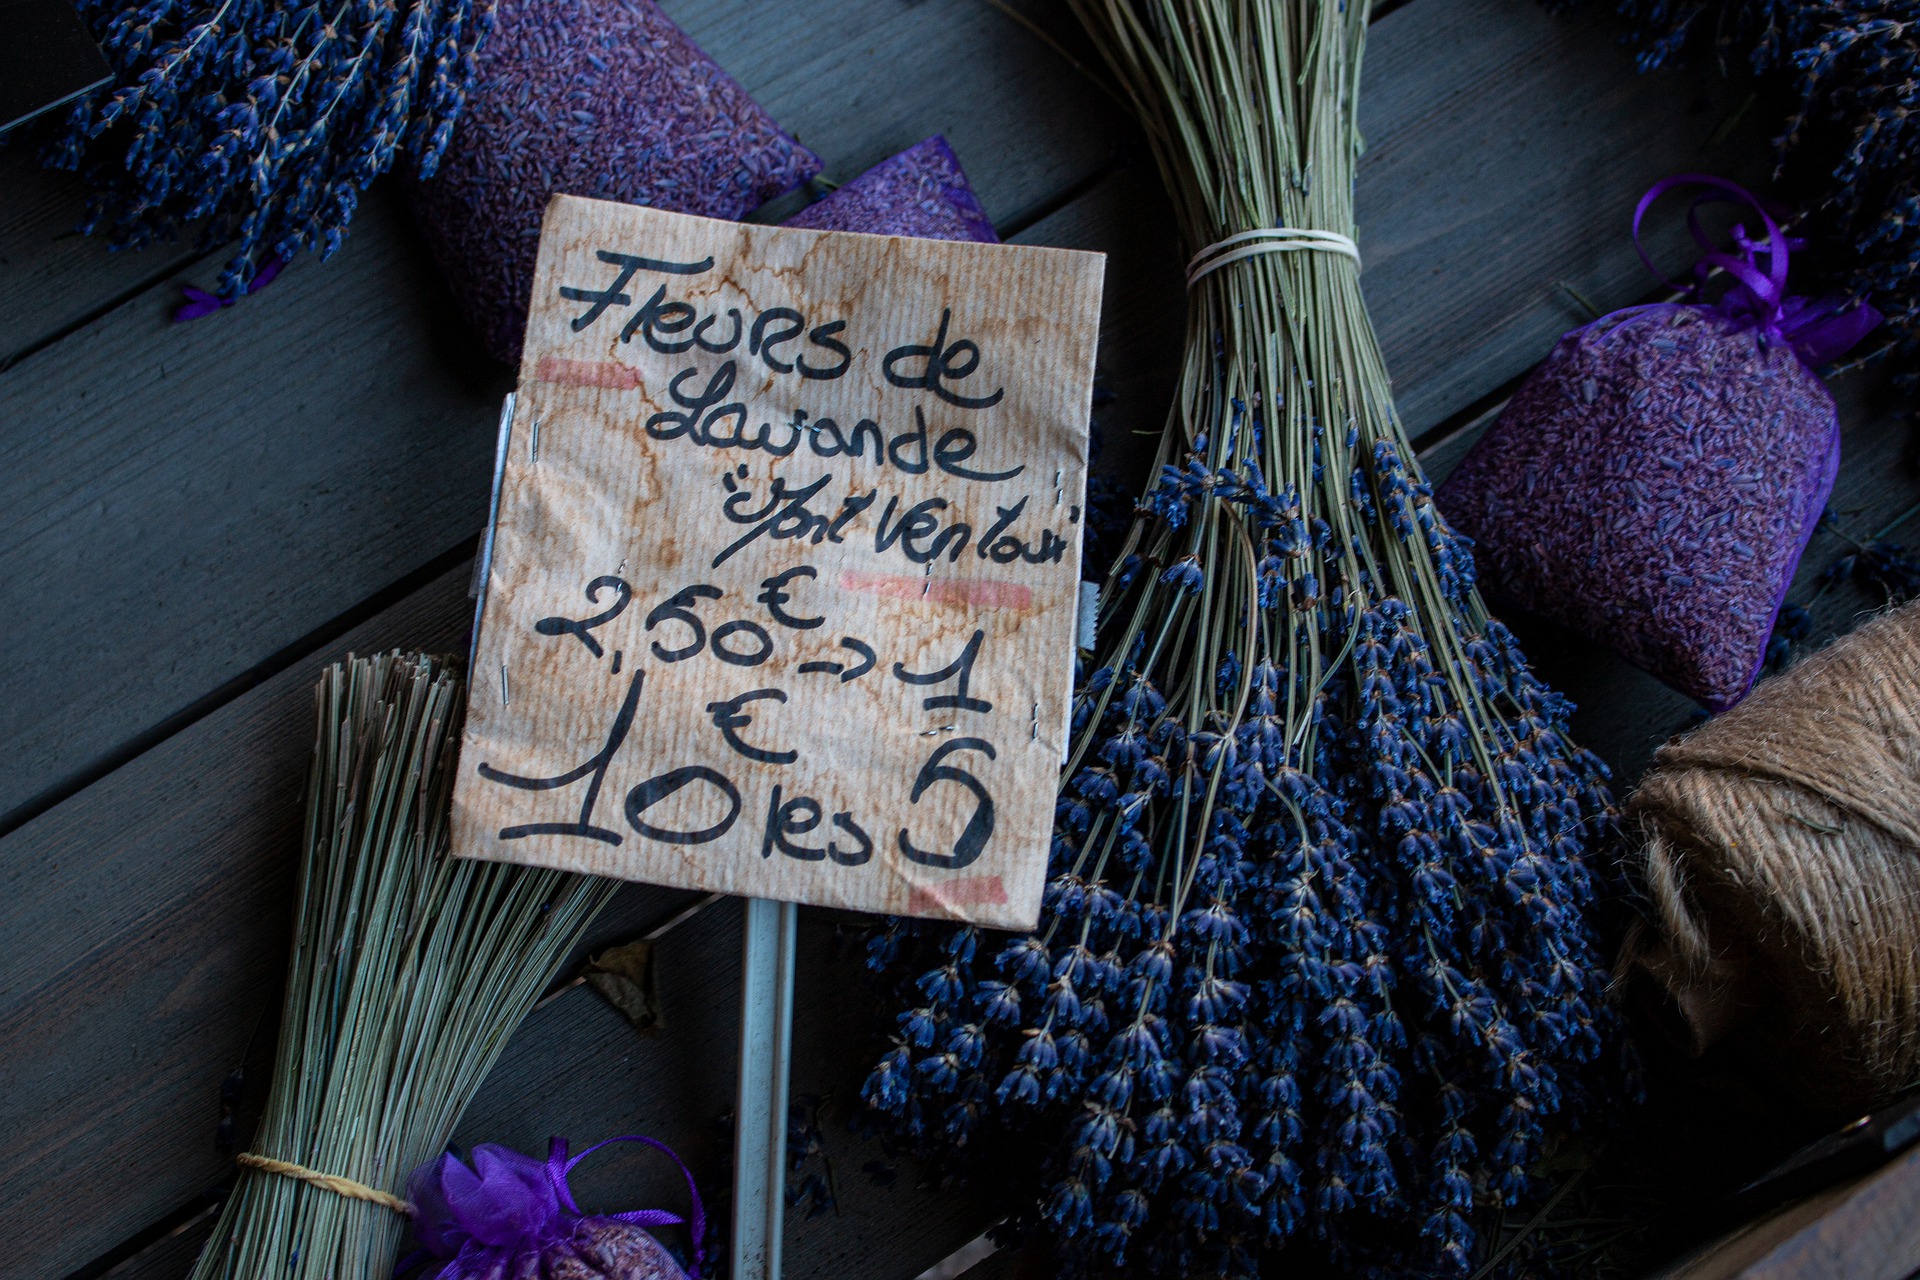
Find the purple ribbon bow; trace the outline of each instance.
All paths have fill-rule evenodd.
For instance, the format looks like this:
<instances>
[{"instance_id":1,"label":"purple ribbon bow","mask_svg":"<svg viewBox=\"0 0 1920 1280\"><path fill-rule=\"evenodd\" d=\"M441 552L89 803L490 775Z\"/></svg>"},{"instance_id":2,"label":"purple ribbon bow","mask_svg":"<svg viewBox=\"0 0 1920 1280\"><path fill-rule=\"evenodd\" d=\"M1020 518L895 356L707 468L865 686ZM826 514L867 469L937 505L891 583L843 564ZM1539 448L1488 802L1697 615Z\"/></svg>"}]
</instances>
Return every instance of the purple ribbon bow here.
<instances>
[{"instance_id":1,"label":"purple ribbon bow","mask_svg":"<svg viewBox=\"0 0 1920 1280\"><path fill-rule=\"evenodd\" d=\"M689 1217L651 1208L596 1216L644 1226L689 1225L694 1261L687 1275L698 1280L704 1257L705 1213L691 1170L667 1145L650 1137L629 1135L607 1139L568 1159L568 1140L552 1138L546 1162L493 1143L474 1147L471 1168L450 1151L418 1168L409 1179L408 1194L415 1207L415 1232L427 1256L450 1261L468 1246L517 1252L535 1250L569 1237L583 1216L567 1183L572 1167L611 1143L637 1142L667 1154L686 1176L691 1202ZM424 1259L417 1255L401 1264L400 1272Z\"/></svg>"},{"instance_id":2,"label":"purple ribbon bow","mask_svg":"<svg viewBox=\"0 0 1920 1280\"><path fill-rule=\"evenodd\" d=\"M1714 270L1724 271L1733 282L1714 306L1722 314L1786 341L1807 366L1820 366L1844 354L1882 321L1881 313L1864 301L1852 306L1835 294L1816 299L1786 295L1789 252L1805 248L1805 239L1788 237L1758 198L1736 184L1712 175L1678 174L1655 183L1638 202L1632 223L1635 248L1650 271L1665 280L1640 243L1641 224L1653 204L1664 194L1679 187L1704 187L1715 193L1697 198L1686 215L1690 233L1705 252L1693 269L1693 283L1665 282L1697 298ZM1745 204L1757 212L1767 234L1764 246L1750 239L1743 223L1730 232L1735 252L1722 251L1698 221L1701 205L1718 202Z\"/></svg>"}]
</instances>

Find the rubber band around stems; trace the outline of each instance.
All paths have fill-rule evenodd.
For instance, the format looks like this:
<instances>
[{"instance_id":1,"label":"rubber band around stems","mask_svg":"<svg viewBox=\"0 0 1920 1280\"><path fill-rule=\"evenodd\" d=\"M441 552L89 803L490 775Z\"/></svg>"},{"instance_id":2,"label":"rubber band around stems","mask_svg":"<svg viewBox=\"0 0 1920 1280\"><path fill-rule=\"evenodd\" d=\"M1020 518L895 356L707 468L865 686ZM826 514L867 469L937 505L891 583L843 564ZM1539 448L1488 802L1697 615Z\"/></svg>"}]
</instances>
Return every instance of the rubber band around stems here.
<instances>
[{"instance_id":1,"label":"rubber band around stems","mask_svg":"<svg viewBox=\"0 0 1920 1280\"><path fill-rule=\"evenodd\" d=\"M1361 261L1357 246L1351 238L1335 232L1289 227L1280 227L1242 232L1211 244L1196 253L1186 267L1186 282L1189 289L1213 271L1236 262L1271 253L1305 251L1335 253L1351 258L1358 270Z\"/></svg>"}]
</instances>

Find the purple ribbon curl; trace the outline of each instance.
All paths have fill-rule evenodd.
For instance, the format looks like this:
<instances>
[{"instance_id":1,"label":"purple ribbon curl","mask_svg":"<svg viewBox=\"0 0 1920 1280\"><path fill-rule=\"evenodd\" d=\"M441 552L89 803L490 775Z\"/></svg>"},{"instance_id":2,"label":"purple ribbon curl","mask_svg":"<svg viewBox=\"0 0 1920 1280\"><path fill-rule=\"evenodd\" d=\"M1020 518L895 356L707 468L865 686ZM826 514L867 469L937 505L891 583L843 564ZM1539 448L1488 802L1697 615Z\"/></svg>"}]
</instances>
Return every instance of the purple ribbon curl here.
<instances>
[{"instance_id":1,"label":"purple ribbon curl","mask_svg":"<svg viewBox=\"0 0 1920 1280\"><path fill-rule=\"evenodd\" d=\"M692 1203L687 1218L664 1210L646 1209L594 1216L650 1227L687 1224L692 1235L691 1280L698 1280L704 1259L705 1213L692 1171L666 1144L646 1136L626 1135L605 1140L568 1159L569 1143L565 1138L552 1137L546 1162L497 1144L480 1144L473 1149L471 1168L450 1151L416 1169L408 1181L408 1196L415 1207L414 1228L423 1250L402 1261L396 1276L430 1257L450 1261L467 1249L495 1249L516 1253L536 1250L569 1237L583 1217L567 1181L573 1166L604 1147L623 1142L640 1143L668 1155L685 1175Z\"/></svg>"},{"instance_id":2,"label":"purple ribbon curl","mask_svg":"<svg viewBox=\"0 0 1920 1280\"><path fill-rule=\"evenodd\" d=\"M1711 175L1683 173L1658 181L1642 196L1635 210L1632 227L1635 248L1651 273L1697 300L1715 269L1725 272L1733 282L1711 307L1730 318L1785 341L1810 368L1833 361L1854 346L1882 321L1881 313L1864 301L1851 306L1837 294L1814 299L1786 294L1789 252L1806 248L1805 239L1787 236L1762 201L1735 183ZM1703 187L1714 193L1697 198L1686 214L1690 234L1705 252L1693 268L1693 283L1667 280L1650 259L1640 241L1641 224L1653 204L1667 192L1683 187ZM1708 203L1744 204L1757 212L1766 232L1764 245L1751 240L1744 224L1737 224L1730 233L1735 252L1721 250L1699 222L1699 208Z\"/></svg>"}]
</instances>

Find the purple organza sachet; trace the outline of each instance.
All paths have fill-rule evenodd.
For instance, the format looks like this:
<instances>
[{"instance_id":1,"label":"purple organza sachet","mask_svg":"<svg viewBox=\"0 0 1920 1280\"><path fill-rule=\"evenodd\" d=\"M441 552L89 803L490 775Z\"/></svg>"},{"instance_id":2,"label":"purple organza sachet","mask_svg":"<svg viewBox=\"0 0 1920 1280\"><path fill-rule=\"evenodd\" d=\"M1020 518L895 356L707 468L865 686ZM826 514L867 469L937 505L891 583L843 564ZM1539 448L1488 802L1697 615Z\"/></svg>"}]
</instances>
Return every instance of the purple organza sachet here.
<instances>
[{"instance_id":1,"label":"purple organza sachet","mask_svg":"<svg viewBox=\"0 0 1920 1280\"><path fill-rule=\"evenodd\" d=\"M649 0L500 0L494 31L481 47L469 95L435 177L411 183L413 211L457 301L493 357L513 364L519 357L542 216L550 196L558 192L735 220L819 172L819 158L788 136L751 96Z\"/></svg>"},{"instance_id":2,"label":"purple organza sachet","mask_svg":"<svg viewBox=\"0 0 1920 1280\"><path fill-rule=\"evenodd\" d=\"M936 135L882 162L783 223L790 227L997 244L998 238L944 137Z\"/></svg>"},{"instance_id":3,"label":"purple organza sachet","mask_svg":"<svg viewBox=\"0 0 1920 1280\"><path fill-rule=\"evenodd\" d=\"M421 1274L434 1280L558 1280L698 1280L705 1227L704 1210L690 1171L664 1143L631 1134L599 1143L569 1160L567 1141L555 1138L545 1163L498 1144L481 1144L473 1149L471 1167L450 1152L418 1168L409 1179L408 1194L414 1208L414 1233L421 1251L399 1265L404 1272L424 1262L436 1264ZM583 1214L567 1185L570 1169L595 1151L618 1142L638 1142L668 1154L686 1177L692 1205L687 1217L658 1209L609 1214ZM694 1266L686 1270L645 1228L666 1225L687 1225L694 1243Z\"/></svg>"},{"instance_id":4,"label":"purple organza sachet","mask_svg":"<svg viewBox=\"0 0 1920 1280\"><path fill-rule=\"evenodd\" d=\"M1841 448L1835 406L1814 368L1841 355L1879 321L1872 308L1785 295L1789 241L1752 196L1719 179L1683 174L1650 189L1634 219L1635 236L1651 202L1676 186L1700 185L1759 209L1767 238L1756 242L1734 228L1735 253L1718 252L1692 216L1688 222L1707 252L1695 270L1699 284L1718 272L1731 280L1720 299L1634 307L1612 313L1563 337L1435 496L1445 517L1472 540L1480 579L1495 597L1591 637L1714 711L1742 698L1758 675L1776 616L1834 483Z\"/></svg>"}]
</instances>

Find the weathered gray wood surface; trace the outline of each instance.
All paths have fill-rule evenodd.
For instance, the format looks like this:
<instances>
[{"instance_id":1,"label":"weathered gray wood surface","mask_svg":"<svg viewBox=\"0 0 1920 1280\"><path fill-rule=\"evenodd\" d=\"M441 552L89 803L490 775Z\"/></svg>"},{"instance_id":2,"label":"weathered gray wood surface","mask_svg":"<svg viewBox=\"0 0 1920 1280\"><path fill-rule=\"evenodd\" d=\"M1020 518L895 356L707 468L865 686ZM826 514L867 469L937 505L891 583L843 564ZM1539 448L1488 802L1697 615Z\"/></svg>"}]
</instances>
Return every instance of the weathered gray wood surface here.
<instances>
[{"instance_id":1,"label":"weathered gray wood surface","mask_svg":"<svg viewBox=\"0 0 1920 1280\"><path fill-rule=\"evenodd\" d=\"M217 1214L217 1207L208 1206L174 1229L117 1263L103 1275L102 1280L176 1280L187 1273L212 1232Z\"/></svg>"},{"instance_id":2,"label":"weathered gray wood surface","mask_svg":"<svg viewBox=\"0 0 1920 1280\"><path fill-rule=\"evenodd\" d=\"M335 261L299 264L245 306L187 325L169 325L173 278L17 364L0 382L0 513L0 609L37 662L0 672L0 754L16 764L0 778L0 816L84 780L144 731L281 654L419 564L472 538L483 518L496 402L508 379L475 356L395 202L372 198ZM1624 56L1602 43L1596 18L1554 20L1525 0L1434 0L1384 18L1371 51L1364 122L1375 147L1359 178L1369 289L1413 427L1423 428L1522 370L1572 316L1561 279L1605 305L1643 293L1644 275L1620 231L1633 194L1658 175L1694 163L1720 115L1684 111L1695 89L1678 81L1635 80ZM948 127L995 217L1007 217L1086 177L1105 153L1086 119L1114 109L1019 27L974 0L913 5L874 0L873 45L805 24L783 38L807 74L772 73L784 27L770 33L736 0L682 12L721 60L848 172L912 138ZM1114 294L1117 323L1154 311L1176 323L1181 300L1169 274L1157 290ZM1104 209L1121 220L1158 200L1149 166L1134 165ZM1177 344L1159 340L1135 359L1108 362L1125 377L1146 361L1173 360ZM885 83L911 96L850 111L844 103ZM1069 93L1073 106L1024 97L1031 82ZM946 85L958 98L924 99L926 84ZM98 253L98 245L63 241L62 254ZM975 101L1020 103L971 114ZM72 625L79 598L89 622Z\"/></svg>"},{"instance_id":3,"label":"weathered gray wood surface","mask_svg":"<svg viewBox=\"0 0 1920 1280\"><path fill-rule=\"evenodd\" d=\"M0 375L0 611L13 661L0 680L0 813L45 810L0 840L0 1151L12 1174L0 1199L0 1275L60 1276L178 1211L228 1167L212 1140L220 1082L277 1006L314 672L347 648L462 645L465 567L422 578L423 566L456 564L482 519L497 397L508 377L478 360L392 204L370 200L345 251L326 266L303 265L243 307L186 327L166 324L179 268L203 282L211 267L180 248L109 257L91 242L55 238L78 201L57 177L11 181L20 157L0 155L0 356L34 352ZM1519 375L1577 315L1562 281L1606 308L1639 298L1649 286L1624 239L1625 213L1646 182L1681 167L1752 173L1760 152L1750 137L1705 150L1729 103L1698 105L1696 83L1634 77L1597 18L1552 19L1527 0L1418 0L1381 20L1368 58L1360 206L1368 294L1413 429L1450 424ZM1158 427L1181 330L1178 254L1149 166L1109 162L1126 135L1114 107L1030 36L979 0L864 0L837 21L744 0L687 0L670 11L843 178L932 131L948 133L997 220L1018 224L1099 175L1099 181L1019 238L1111 252L1101 377L1119 398L1104 414L1117 453ZM546 1136L648 1131L677 1144L710 1176L726 1148L705 1126L729 1102L738 912L716 907L661 943L666 1030L642 1039L585 990L570 992L528 1020L463 1124L460 1141L497 1140L535 1150ZM874 1154L829 1124L842 1215L789 1227L792 1274L907 1278L978 1232L984 1210L969 1195L876 1187L858 1171ZM833 959L831 921L805 915L795 1089L830 1095L844 1117L868 1050L857 966ZM1547 675L1583 701L1582 736L1629 770L1688 714L1685 704L1598 652L1543 633L1533 641ZM1848 397L1848 457L1837 504L1862 533L1914 499L1890 416L1865 395ZM673 1178L636 1155L610 1153L578 1179L589 1205L679 1204ZM636 886L596 926L596 941L637 934L682 897ZM114 1275L150 1280L182 1273L186 1232L129 1257ZM1834 622L1863 602L1843 590L1821 602Z\"/></svg>"}]
</instances>

